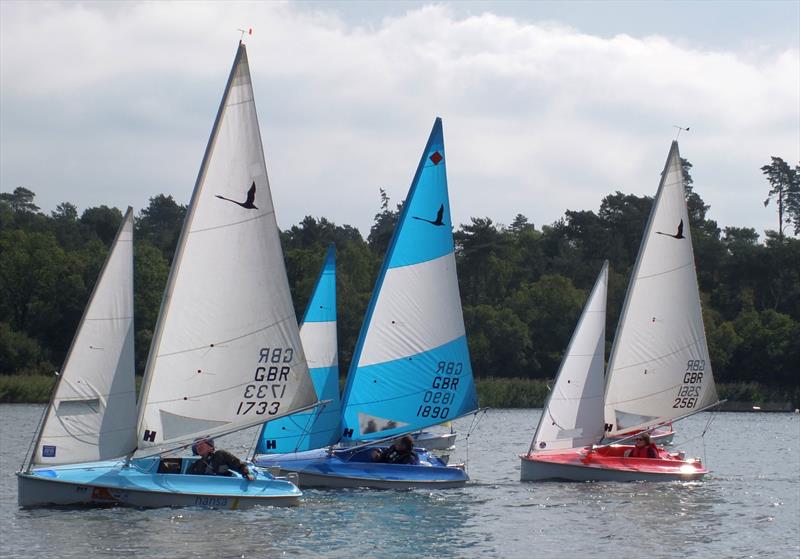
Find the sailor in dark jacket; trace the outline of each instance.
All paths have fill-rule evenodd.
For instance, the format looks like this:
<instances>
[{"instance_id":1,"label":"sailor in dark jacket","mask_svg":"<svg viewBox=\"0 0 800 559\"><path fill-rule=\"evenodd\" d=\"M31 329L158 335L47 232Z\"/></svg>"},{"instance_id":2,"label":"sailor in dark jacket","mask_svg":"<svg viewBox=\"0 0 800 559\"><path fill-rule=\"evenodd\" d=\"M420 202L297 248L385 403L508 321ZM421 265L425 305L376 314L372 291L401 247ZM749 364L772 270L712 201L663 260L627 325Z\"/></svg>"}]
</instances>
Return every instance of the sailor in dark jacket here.
<instances>
[{"instance_id":1,"label":"sailor in dark jacket","mask_svg":"<svg viewBox=\"0 0 800 559\"><path fill-rule=\"evenodd\" d=\"M396 464L400 464L419 465L419 458L417 454L413 449L413 440L411 436L406 435L386 449L380 450L376 449L375 457L375 461Z\"/></svg>"},{"instance_id":2,"label":"sailor in dark jacket","mask_svg":"<svg viewBox=\"0 0 800 559\"><path fill-rule=\"evenodd\" d=\"M256 478L250 471L246 464L230 453L224 450L215 450L213 439L207 438L196 440L192 446L193 454L201 456L187 470L187 474L208 475L227 475L228 470L233 470L238 472L251 481Z\"/></svg>"}]
</instances>

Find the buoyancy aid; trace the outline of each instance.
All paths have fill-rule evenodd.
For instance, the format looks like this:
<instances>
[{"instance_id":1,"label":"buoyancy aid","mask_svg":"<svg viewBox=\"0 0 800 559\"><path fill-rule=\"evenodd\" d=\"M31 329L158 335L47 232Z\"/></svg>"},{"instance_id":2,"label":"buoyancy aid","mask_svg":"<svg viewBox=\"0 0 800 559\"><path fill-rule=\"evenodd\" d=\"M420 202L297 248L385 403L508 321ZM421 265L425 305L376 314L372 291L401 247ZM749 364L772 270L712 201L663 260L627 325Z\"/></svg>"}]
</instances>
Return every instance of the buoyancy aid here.
<instances>
[{"instance_id":1,"label":"buoyancy aid","mask_svg":"<svg viewBox=\"0 0 800 559\"><path fill-rule=\"evenodd\" d=\"M627 457L638 458L659 458L659 452L657 447L654 443L650 443L649 445L641 447L635 446L633 447Z\"/></svg>"}]
</instances>

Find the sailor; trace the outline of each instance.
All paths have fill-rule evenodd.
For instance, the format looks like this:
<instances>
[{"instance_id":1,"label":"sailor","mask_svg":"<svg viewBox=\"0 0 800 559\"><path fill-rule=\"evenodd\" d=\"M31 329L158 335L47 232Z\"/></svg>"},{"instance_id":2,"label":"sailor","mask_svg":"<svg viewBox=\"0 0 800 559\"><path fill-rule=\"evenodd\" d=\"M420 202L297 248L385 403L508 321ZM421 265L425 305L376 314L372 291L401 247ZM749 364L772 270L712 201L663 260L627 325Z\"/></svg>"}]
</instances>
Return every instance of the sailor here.
<instances>
[{"instance_id":1,"label":"sailor","mask_svg":"<svg viewBox=\"0 0 800 559\"><path fill-rule=\"evenodd\" d=\"M655 444L651 442L649 433L642 433L634 438L634 447L626 452L625 457L641 458L659 458L659 453Z\"/></svg>"},{"instance_id":2,"label":"sailor","mask_svg":"<svg viewBox=\"0 0 800 559\"><path fill-rule=\"evenodd\" d=\"M419 465L419 458L417 454L413 449L413 438L409 435L405 435L388 448L383 450L377 449L373 452L373 457L376 462L382 462L396 464L400 464Z\"/></svg>"},{"instance_id":3,"label":"sailor","mask_svg":"<svg viewBox=\"0 0 800 559\"><path fill-rule=\"evenodd\" d=\"M195 441L192 445L192 449L193 455L200 456L187 470L187 474L206 475L228 475L228 471L232 470L238 472L249 480L254 481L255 477L246 464L230 453L224 450L215 450L213 438L203 438Z\"/></svg>"}]
</instances>

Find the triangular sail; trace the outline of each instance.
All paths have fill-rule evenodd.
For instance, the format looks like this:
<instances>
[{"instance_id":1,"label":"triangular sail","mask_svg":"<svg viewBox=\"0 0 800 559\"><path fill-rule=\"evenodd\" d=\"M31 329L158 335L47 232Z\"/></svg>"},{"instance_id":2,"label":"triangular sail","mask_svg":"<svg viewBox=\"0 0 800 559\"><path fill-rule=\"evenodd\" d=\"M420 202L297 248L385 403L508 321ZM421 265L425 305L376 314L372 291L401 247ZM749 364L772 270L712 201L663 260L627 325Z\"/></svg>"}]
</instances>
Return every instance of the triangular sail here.
<instances>
[{"instance_id":1,"label":"triangular sail","mask_svg":"<svg viewBox=\"0 0 800 559\"><path fill-rule=\"evenodd\" d=\"M589 296L561 364L531 445L531 452L569 449L583 447L599 442L603 435L603 418L605 327L608 274L608 263L606 260Z\"/></svg>"},{"instance_id":2,"label":"triangular sail","mask_svg":"<svg viewBox=\"0 0 800 559\"><path fill-rule=\"evenodd\" d=\"M172 266L148 360L140 403L138 434L138 454L152 454L188 443L194 438L228 433L294 412L317 401L304 356L290 294L267 175L245 46L239 46L193 193Z\"/></svg>"},{"instance_id":3,"label":"triangular sail","mask_svg":"<svg viewBox=\"0 0 800 559\"><path fill-rule=\"evenodd\" d=\"M50 404L47 410L32 457L32 465L54 465L96 461L120 457L129 452L135 444L136 399L134 378L133 263L133 210L128 208L91 295L68 353Z\"/></svg>"},{"instance_id":4,"label":"triangular sail","mask_svg":"<svg viewBox=\"0 0 800 559\"><path fill-rule=\"evenodd\" d=\"M716 403L717 398L705 334L696 275L682 169L677 142L673 142L663 173L630 282L609 362L606 383L605 422L609 435L619 435L674 419Z\"/></svg>"},{"instance_id":5,"label":"triangular sail","mask_svg":"<svg viewBox=\"0 0 800 559\"><path fill-rule=\"evenodd\" d=\"M337 342L336 274L335 249L332 244L328 250L324 264L306 309L300 329L300 336L318 400L331 400L322 409L301 412L267 423L262 430L256 450L257 454L294 452L321 448L335 443L339 440L341 407L339 393L339 376Z\"/></svg>"},{"instance_id":6,"label":"triangular sail","mask_svg":"<svg viewBox=\"0 0 800 559\"><path fill-rule=\"evenodd\" d=\"M468 413L478 407L465 333L458 285L446 175L446 163L441 120L437 117L402 210L370 303L351 366L343 399L343 439L366 440L382 438L427 427Z\"/></svg>"}]
</instances>

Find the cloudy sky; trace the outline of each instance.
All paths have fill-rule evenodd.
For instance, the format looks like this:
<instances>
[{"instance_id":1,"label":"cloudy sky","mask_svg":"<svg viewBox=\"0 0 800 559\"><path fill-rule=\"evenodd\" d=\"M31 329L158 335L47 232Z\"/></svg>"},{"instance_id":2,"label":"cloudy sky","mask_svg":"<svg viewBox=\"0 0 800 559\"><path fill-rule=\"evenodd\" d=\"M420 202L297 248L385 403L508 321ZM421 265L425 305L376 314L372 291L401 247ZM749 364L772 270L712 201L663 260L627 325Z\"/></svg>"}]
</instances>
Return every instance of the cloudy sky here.
<instances>
[{"instance_id":1,"label":"cloudy sky","mask_svg":"<svg viewBox=\"0 0 800 559\"><path fill-rule=\"evenodd\" d=\"M157 193L172 194L181 204L188 201L239 38L237 27L253 27L247 46L278 221L284 229L310 214L357 226L366 234L378 207L378 186L385 187L394 201L404 198L435 115L443 117L454 222L465 223L472 216L488 216L504 224L521 212L539 227L561 217L565 209L598 209L601 198L612 191L653 195L677 124L692 128L680 138L681 153L694 164L695 189L712 207L710 216L721 224L775 229L775 209L762 206L768 188L759 169L773 154L797 165L800 153L800 2L449 2L92 3L4 2L0 2L0 190L7 192L21 185L33 190L42 209L49 212L64 200L83 208L102 204L140 209Z\"/></svg>"}]
</instances>

